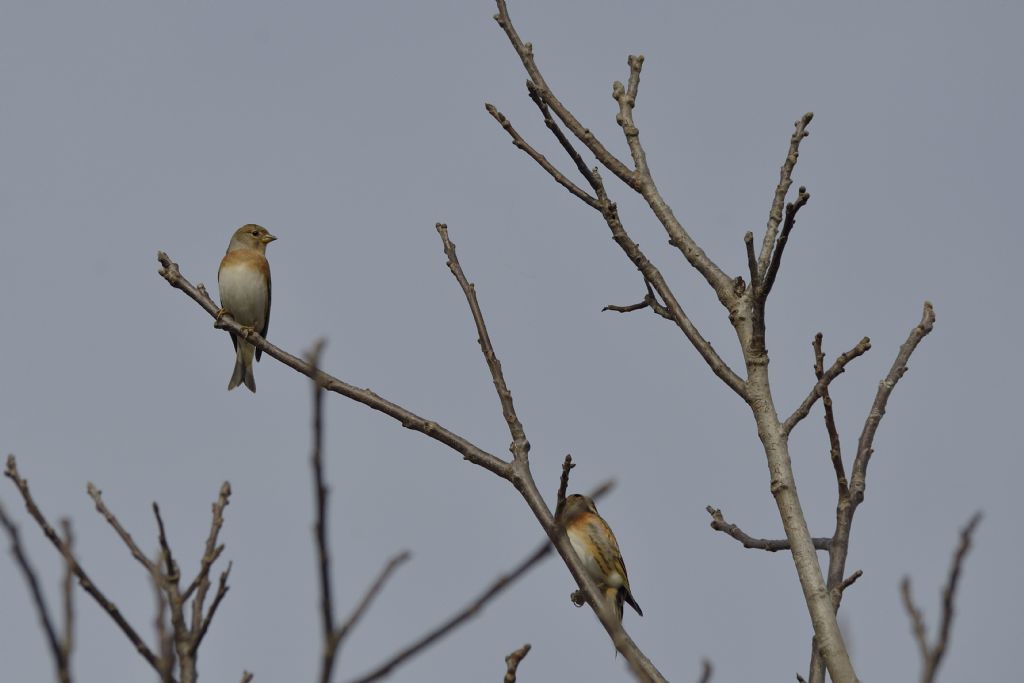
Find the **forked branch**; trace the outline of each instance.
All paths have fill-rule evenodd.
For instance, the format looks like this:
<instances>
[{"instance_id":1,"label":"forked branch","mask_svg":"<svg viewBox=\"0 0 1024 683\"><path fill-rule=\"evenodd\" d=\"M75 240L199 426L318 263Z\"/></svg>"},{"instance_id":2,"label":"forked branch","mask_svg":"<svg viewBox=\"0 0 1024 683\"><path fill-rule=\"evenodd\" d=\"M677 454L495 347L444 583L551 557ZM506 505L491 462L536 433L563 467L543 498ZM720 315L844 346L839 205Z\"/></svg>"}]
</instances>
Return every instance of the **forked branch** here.
<instances>
[{"instance_id":1,"label":"forked branch","mask_svg":"<svg viewBox=\"0 0 1024 683\"><path fill-rule=\"evenodd\" d=\"M711 528L726 534L740 542L743 548L764 550L770 552L776 552L784 550L791 550L791 545L788 539L778 539L772 540L752 537L736 525L726 521L720 509L707 505L706 510L712 518ZM816 550L829 550L833 539L822 537L814 537L812 541Z\"/></svg>"},{"instance_id":2,"label":"forked branch","mask_svg":"<svg viewBox=\"0 0 1024 683\"><path fill-rule=\"evenodd\" d=\"M134 647L158 673L158 659L135 630L127 621L118 608L95 584L82 567L74 554L58 535L36 504L28 486L28 481L20 476L14 456L9 454L6 464L5 476L13 482L21 495L29 514L36 522L45 536L64 558L80 585L114 621Z\"/></svg>"},{"instance_id":3,"label":"forked branch","mask_svg":"<svg viewBox=\"0 0 1024 683\"><path fill-rule=\"evenodd\" d=\"M973 534L981 520L981 513L975 513L960 533L960 541L952 559L947 581L942 592L942 606L938 633L934 642L929 644L923 615L913 602L910 577L904 577L901 583L901 593L905 609L910 617L913 633L918 646L922 662L921 683L933 683L949 643L953 620L955 615L955 601L958 584L965 558L971 546Z\"/></svg>"}]
</instances>

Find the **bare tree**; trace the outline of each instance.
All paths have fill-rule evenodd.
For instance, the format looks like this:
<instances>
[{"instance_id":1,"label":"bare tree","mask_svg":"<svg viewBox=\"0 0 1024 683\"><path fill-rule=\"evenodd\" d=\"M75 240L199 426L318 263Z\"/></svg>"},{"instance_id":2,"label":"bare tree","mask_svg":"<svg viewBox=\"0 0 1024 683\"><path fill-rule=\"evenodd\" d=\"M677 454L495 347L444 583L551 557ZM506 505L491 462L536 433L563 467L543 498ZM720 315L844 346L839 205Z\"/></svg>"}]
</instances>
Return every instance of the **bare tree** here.
<instances>
[{"instance_id":1,"label":"bare tree","mask_svg":"<svg viewBox=\"0 0 1024 683\"><path fill-rule=\"evenodd\" d=\"M836 618L844 591L861 576L860 570L846 574L853 517L864 496L874 438L893 389L907 371L909 358L936 321L931 304L925 302L920 322L913 327L880 385L859 437L848 477L828 387L856 359L872 347L866 336L826 367L820 332L813 341L815 379L806 396L784 419L778 412L770 383L766 304L779 275L784 251L810 195L803 186L790 198L793 174L813 115L806 112L795 124L768 211L767 224L758 249L752 232L743 235L747 271L741 275L726 274L684 228L656 184L634 117L644 57L629 55L627 81L611 84L616 113L631 159L620 159L558 98L541 73L530 44L519 36L504 0L498 0L496 20L528 75L527 93L580 180L575 180L528 142L493 104L484 105L513 143L574 197L599 214L617 245L641 275L644 294L636 304L607 306L605 310L623 313L649 311L675 325L714 374L750 408L768 467L768 488L775 501L786 538L755 539L710 505L711 526L752 549L790 552L813 629L809 681L823 682L826 670L835 683L854 683L858 680ZM466 276L445 223L435 225L450 270L464 296L510 438L510 458L499 457L453 430L370 391L355 386L319 368L319 343L305 360L280 348L223 313L201 284L193 285L165 253L159 252L160 276L208 311L215 327L243 337L271 357L311 379L314 389L312 467L323 645L319 681L330 681L340 648L392 574L409 556L403 552L391 558L342 624L337 625L327 528L327 488L323 454L323 391L333 392L365 405L438 442L514 487L546 535L544 542L522 562L425 635L354 681L376 681L462 624L554 549L578 585L577 598L588 604L639 681L665 681L665 677L626 632L570 544L558 520L574 462L567 456L552 511L530 469L530 441L519 417L473 285ZM222 573L212 604L205 610L211 568L224 549L217 540L231 488L225 483L213 508L213 519L199 571L184 589L155 503L159 546L155 561L147 557L102 501L99 490L88 489L99 511L154 581L156 591L158 652L153 652L87 576L71 552L70 536L60 540L35 505L11 457L7 470L40 527L64 557L68 570L105 610L164 681L196 681L196 652L225 593L230 566ZM675 252L700 274L728 314L743 361L743 369L731 368L690 318L652 258L631 238L603 176L608 173L641 197L664 230ZM821 399L829 451L837 483L836 526L831 537L812 537L801 505L789 452L789 435ZM922 617L910 598L909 582L904 583L904 597L924 663L923 681L932 681L948 643L957 580L977 518L964 530L944 599L939 639L929 646ZM64 647L56 638L38 587L29 582L60 672L69 670L70 634ZM517 668L529 649L528 644L506 657L505 681L516 680ZM828 572L822 575L816 551L829 552ZM710 681L713 667L705 660L698 680ZM17 547L17 535L3 518Z\"/></svg>"}]
</instances>

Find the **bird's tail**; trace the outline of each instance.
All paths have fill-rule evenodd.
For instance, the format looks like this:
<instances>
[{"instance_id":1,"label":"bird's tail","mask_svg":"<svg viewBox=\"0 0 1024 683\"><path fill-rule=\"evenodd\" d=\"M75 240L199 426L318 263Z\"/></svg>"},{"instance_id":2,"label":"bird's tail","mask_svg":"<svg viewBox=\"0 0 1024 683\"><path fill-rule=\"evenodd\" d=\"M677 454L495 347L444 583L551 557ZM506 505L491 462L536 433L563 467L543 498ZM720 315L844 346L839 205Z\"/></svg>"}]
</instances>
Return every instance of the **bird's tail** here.
<instances>
[{"instance_id":1,"label":"bird's tail","mask_svg":"<svg viewBox=\"0 0 1024 683\"><path fill-rule=\"evenodd\" d=\"M624 597L622 588L610 587L605 587L604 590L605 597L608 602L613 608L617 618L620 623L622 622L623 612Z\"/></svg>"},{"instance_id":2,"label":"bird's tail","mask_svg":"<svg viewBox=\"0 0 1024 683\"><path fill-rule=\"evenodd\" d=\"M228 386L229 391L244 383L247 388L255 394L256 389L252 365L255 348L250 344L238 338L236 348L236 361L231 379Z\"/></svg>"},{"instance_id":3,"label":"bird's tail","mask_svg":"<svg viewBox=\"0 0 1024 683\"><path fill-rule=\"evenodd\" d=\"M627 603L637 612L639 616L643 616L643 613L640 607L632 595L630 590L625 586L620 589L623 600ZM621 609L621 600L620 602L620 611Z\"/></svg>"}]
</instances>

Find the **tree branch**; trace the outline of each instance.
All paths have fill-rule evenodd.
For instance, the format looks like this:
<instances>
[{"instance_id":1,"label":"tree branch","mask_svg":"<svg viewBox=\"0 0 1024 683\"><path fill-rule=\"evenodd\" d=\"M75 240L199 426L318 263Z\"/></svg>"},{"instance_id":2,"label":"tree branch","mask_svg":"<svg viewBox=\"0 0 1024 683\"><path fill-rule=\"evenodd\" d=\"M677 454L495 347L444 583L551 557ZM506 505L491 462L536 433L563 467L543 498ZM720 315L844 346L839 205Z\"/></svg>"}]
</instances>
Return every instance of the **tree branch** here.
<instances>
[{"instance_id":1,"label":"tree branch","mask_svg":"<svg viewBox=\"0 0 1024 683\"><path fill-rule=\"evenodd\" d=\"M371 390L358 388L313 367L307 362L275 346L259 335L237 323L228 315L223 315L214 326L241 336L256 347L285 365L318 382L327 390L334 392L363 404L400 422L402 426L419 432L446 445L462 455L465 460L489 470L506 479L511 475L509 464L435 422L422 417L379 396ZM158 259L161 264L160 274L173 287L180 290L200 305L212 318L216 319L219 308L209 296L190 283L180 272L178 267L164 252L158 252Z\"/></svg>"},{"instance_id":2,"label":"tree branch","mask_svg":"<svg viewBox=\"0 0 1024 683\"><path fill-rule=\"evenodd\" d=\"M393 670L467 621L480 614L487 604L551 553L554 548L549 540L544 539L533 552L511 570L497 579L463 608L417 640L399 651L372 671L358 678L354 679L349 683L369 683L383 678L390 674ZM606 482L594 490L590 497L596 500L606 494L613 486L613 482Z\"/></svg>"},{"instance_id":3,"label":"tree branch","mask_svg":"<svg viewBox=\"0 0 1024 683\"><path fill-rule=\"evenodd\" d=\"M775 243L778 227L783 219L783 211L786 196L792 183L792 173L799 157L799 149L801 141L808 136L807 128L814 117L812 112L806 112L794 125L795 130L791 137L789 149L785 160L780 170L780 178L772 202L767 226L762 245L759 263L759 273L766 278Z\"/></svg>"},{"instance_id":4,"label":"tree branch","mask_svg":"<svg viewBox=\"0 0 1024 683\"><path fill-rule=\"evenodd\" d=\"M711 662L707 658L702 661L702 671L701 675L699 679L699 683L710 683L712 677L713 669Z\"/></svg>"},{"instance_id":5,"label":"tree branch","mask_svg":"<svg viewBox=\"0 0 1024 683\"><path fill-rule=\"evenodd\" d=\"M131 536L109 509L105 505L102 499L102 492L94 486L93 482L87 482L87 492L94 502L96 509L116 532L133 556L149 574L154 571L152 563L139 548Z\"/></svg>"},{"instance_id":6,"label":"tree branch","mask_svg":"<svg viewBox=\"0 0 1024 683\"><path fill-rule=\"evenodd\" d=\"M167 595L167 583L170 579L162 572L161 565L167 561L165 551L161 550L156 560L148 563L151 569L150 576L153 586L156 603L156 611L153 623L159 650L158 664L157 668L161 683L172 683L175 663L174 636L167 626L166 620L169 607Z\"/></svg>"},{"instance_id":7,"label":"tree branch","mask_svg":"<svg viewBox=\"0 0 1024 683\"><path fill-rule=\"evenodd\" d=\"M366 592L350 616L335 633L334 639L340 647L347 635L359 622L374 600L381 592L384 586L394 572L398 569L400 565L409 560L411 556L408 551L403 551L390 558L373 583Z\"/></svg>"},{"instance_id":8,"label":"tree branch","mask_svg":"<svg viewBox=\"0 0 1024 683\"><path fill-rule=\"evenodd\" d=\"M177 582L180 578L180 571L174 559L166 534L164 525L158 503L152 502L152 508L158 527L158 539L165 564L165 572L168 579Z\"/></svg>"},{"instance_id":9,"label":"tree branch","mask_svg":"<svg viewBox=\"0 0 1024 683\"><path fill-rule=\"evenodd\" d=\"M48 609L45 598L36 573L30 564L21 543L18 528L7 515L2 505L0 505L0 524L5 528L10 540L10 549L29 587L37 615L42 626L53 658L58 680L62 683L70 683L71 677L69 662L70 636L66 636L63 642L59 639ZM70 634L70 619L65 620L65 633ZM70 593L69 582L65 579L65 592Z\"/></svg>"},{"instance_id":10,"label":"tree branch","mask_svg":"<svg viewBox=\"0 0 1024 683\"><path fill-rule=\"evenodd\" d=\"M888 400L896 385L906 372L909 359L921 340L932 331L935 321L935 315L931 302L925 302L921 321L911 331L907 339L901 347L887 376L881 381L873 403L861 433L851 475L851 490L854 507L863 501L866 481L866 470L873 452L873 440L880 422L885 413Z\"/></svg>"},{"instance_id":11,"label":"tree branch","mask_svg":"<svg viewBox=\"0 0 1024 683\"><path fill-rule=\"evenodd\" d=\"M624 313L632 312L646 308L650 308L656 314L670 321L674 321L673 317L666 307L659 302L655 293L651 286L650 282L645 280L645 285L647 292L642 301L635 304L625 306L611 305L606 305L601 312L610 311Z\"/></svg>"},{"instance_id":12,"label":"tree branch","mask_svg":"<svg viewBox=\"0 0 1024 683\"><path fill-rule=\"evenodd\" d=\"M934 312L930 303L925 302L921 322L913 328L900 350L887 376L882 380L862 432L858 446L858 452L852 468L851 485L847 486L834 423L829 429L830 399L826 399L826 427L829 431L833 464L836 473L839 492L836 513L836 525L830 550L827 583L827 588L833 599L834 611L839 608L836 589L843 581L852 530L852 523L855 512L864 497L867 464L873 452L872 443L889 397L896 384L906 371L909 358L920 341L932 330L935 320ZM810 671L810 683L824 683L825 676L824 662L816 644L812 639ZM816 372L823 363L819 359L821 342L819 333L815 340Z\"/></svg>"},{"instance_id":13,"label":"tree branch","mask_svg":"<svg viewBox=\"0 0 1024 683\"><path fill-rule=\"evenodd\" d=\"M70 669L70 662L74 641L74 628L75 614L73 597L73 573L72 569L73 561L72 554L74 539L70 520L65 518L60 520L63 536L63 547L64 571L62 583L63 621L62 633L60 639L60 650L62 654L62 660L67 671L66 676L58 672L58 679L63 683L70 683L71 678Z\"/></svg>"},{"instance_id":14,"label":"tree branch","mask_svg":"<svg viewBox=\"0 0 1024 683\"><path fill-rule=\"evenodd\" d=\"M494 18L498 24L505 32L522 63L530 79L534 83L539 95L565 125L594 155L598 161L631 187L638 189L632 170L605 148L597 138L575 118L573 114L563 105L549 88L534 60L532 44L523 42L512 23L504 0L497 0L498 13Z\"/></svg>"},{"instance_id":15,"label":"tree branch","mask_svg":"<svg viewBox=\"0 0 1024 683\"><path fill-rule=\"evenodd\" d=\"M732 302L732 281L703 251L681 225L661 195L647 168L645 155L640 144L632 114L636 99L643 59L639 56L629 56L630 75L628 88L613 87L613 95L620 105L619 121L623 128L637 167L633 171L608 151L589 129L585 128L557 98L548 86L534 60L532 44L523 42L510 19L505 0L497 0L498 14L494 17L500 27L504 30L543 102L547 104L574 136L588 148L598 161L630 187L642 195L668 234L670 243L677 247L688 261L707 280L723 303Z\"/></svg>"},{"instance_id":16,"label":"tree branch","mask_svg":"<svg viewBox=\"0 0 1024 683\"><path fill-rule=\"evenodd\" d=\"M505 659L507 670L504 679L504 683L516 683L517 670L519 665L531 649L531 645L528 643L506 656Z\"/></svg>"},{"instance_id":17,"label":"tree branch","mask_svg":"<svg viewBox=\"0 0 1024 683\"><path fill-rule=\"evenodd\" d=\"M523 465L528 462L530 446L521 423L516 413L512 397L503 374L500 361L495 352L476 296L475 285L469 282L464 273L458 259L455 244L449 239L447 224L437 223L436 228L441 238L448 261L447 265L463 291L472 314L478 335L478 341L492 378L502 408L502 412L512 437L510 448L515 463Z\"/></svg>"},{"instance_id":18,"label":"tree branch","mask_svg":"<svg viewBox=\"0 0 1024 683\"><path fill-rule=\"evenodd\" d=\"M798 190L797 200L786 205L786 213L782 231L775 246L775 250L765 274L763 286L758 290L758 297L763 305L774 284L781 262L783 252L795 223L796 214L809 201L810 195L802 185Z\"/></svg>"},{"instance_id":19,"label":"tree branch","mask_svg":"<svg viewBox=\"0 0 1024 683\"><path fill-rule=\"evenodd\" d=\"M570 473L571 469L577 466L572 461L571 455L567 454L563 462L559 487L556 496L556 503L554 515L555 521L560 520L564 509Z\"/></svg>"},{"instance_id":20,"label":"tree branch","mask_svg":"<svg viewBox=\"0 0 1024 683\"><path fill-rule=\"evenodd\" d=\"M828 385L823 385L821 394L824 410L824 420L830 445L830 457L836 477L840 504L848 498L849 492L847 478L841 452L841 445L834 417L833 404L829 392ZM812 342L815 358L815 376L819 382L825 377L824 363L824 354L822 348L823 335L819 331Z\"/></svg>"},{"instance_id":21,"label":"tree branch","mask_svg":"<svg viewBox=\"0 0 1024 683\"><path fill-rule=\"evenodd\" d=\"M407 660L429 646L466 621L478 614L486 604L547 555L552 547L546 542L507 574L501 576L464 608L411 644L398 652L372 671L356 679L351 683L367 683L381 679Z\"/></svg>"},{"instance_id":22,"label":"tree branch","mask_svg":"<svg viewBox=\"0 0 1024 683\"><path fill-rule=\"evenodd\" d=\"M14 456L9 454L6 464L5 476L15 484L25 503L27 511L36 522L46 537L64 557L66 562L70 561L70 569L78 580L80 585L114 621L136 649L156 671L160 671L157 658L123 616L115 604L105 596L93 582L70 550L59 537L37 506L30 492L27 480L20 476Z\"/></svg>"},{"instance_id":23,"label":"tree branch","mask_svg":"<svg viewBox=\"0 0 1024 683\"><path fill-rule=\"evenodd\" d=\"M660 272L625 231L618 214L617 205L611 201L597 169L585 170L581 157L551 118L547 108L537 94L532 97L544 116L546 124L570 155L578 164L598 198L597 208L611 231L612 237L643 276L648 290L647 305L656 313L667 319L673 320L715 374L742 398L746 401L746 389L744 381L725 363L688 317ZM516 141L517 148L523 149L527 146L512 126L503 127ZM666 304L657 303L651 287ZM605 310L619 310L614 307L609 307Z\"/></svg>"},{"instance_id":24,"label":"tree branch","mask_svg":"<svg viewBox=\"0 0 1024 683\"><path fill-rule=\"evenodd\" d=\"M929 645L922 612L914 605L911 593L911 582L909 577L904 577L901 583L901 592L904 606L910 618L914 635L918 646L922 661L921 683L933 683L948 645L955 612L955 600L958 583L964 560L970 548L973 534L982 517L980 512L974 514L967 524L961 531L959 544L953 556L947 581L942 592L942 607L939 632L934 643Z\"/></svg>"},{"instance_id":25,"label":"tree branch","mask_svg":"<svg viewBox=\"0 0 1024 683\"><path fill-rule=\"evenodd\" d=\"M565 188L572 194L592 208L598 208L596 199L580 188L557 169L548 159L529 144L512 126L508 119L490 103L485 103L485 107L488 112L511 136L514 146L523 151L538 163L557 183Z\"/></svg>"},{"instance_id":26,"label":"tree branch","mask_svg":"<svg viewBox=\"0 0 1024 683\"><path fill-rule=\"evenodd\" d=\"M750 280L750 289L757 297L761 286L757 263L753 245L753 232L747 231L744 236L745 249L747 257L748 273Z\"/></svg>"},{"instance_id":27,"label":"tree branch","mask_svg":"<svg viewBox=\"0 0 1024 683\"><path fill-rule=\"evenodd\" d=\"M634 163L635 173L641 177L650 176L650 171L646 158L646 154L639 140L639 132L632 115L638 93L639 81L644 59L643 55L629 55L627 61L630 71L627 88L619 81L614 81L612 91L613 97L619 104L620 110L615 120L622 129Z\"/></svg>"},{"instance_id":28,"label":"tree branch","mask_svg":"<svg viewBox=\"0 0 1024 683\"><path fill-rule=\"evenodd\" d=\"M191 649L194 654L204 638L219 605L230 589L226 583L233 565L230 561L227 567L220 575L218 583L218 589L211 604L206 616L202 619L200 628L194 637Z\"/></svg>"},{"instance_id":29,"label":"tree branch","mask_svg":"<svg viewBox=\"0 0 1024 683\"><path fill-rule=\"evenodd\" d=\"M329 545L327 539L327 502L328 492L324 477L322 452L323 440L323 393L322 386L314 380L312 384L313 388L313 431L311 460L314 482L315 513L314 532L315 537L319 572L322 644L320 679L322 683L329 683L334 665L338 648L334 618L333 596L330 567ZM318 370L324 342L322 339L315 343L307 358L314 370Z\"/></svg>"},{"instance_id":30,"label":"tree branch","mask_svg":"<svg viewBox=\"0 0 1024 683\"><path fill-rule=\"evenodd\" d=\"M775 552L785 550L791 550L791 545L788 539L772 540L752 537L744 532L736 525L726 521L720 509L707 505L706 510L712 516L711 528L726 534L740 542L744 548L764 550L770 552ZM822 538L811 538L816 550L829 550L833 539L821 537Z\"/></svg>"},{"instance_id":31,"label":"tree branch","mask_svg":"<svg viewBox=\"0 0 1024 683\"><path fill-rule=\"evenodd\" d=\"M828 370L821 376L809 394L793 413L782 425L782 432L786 437L791 432L795 425L808 415L810 410L832 381L845 371L845 366L851 361L867 352L871 347L870 338L864 337L857 345L848 351L839 355Z\"/></svg>"}]
</instances>

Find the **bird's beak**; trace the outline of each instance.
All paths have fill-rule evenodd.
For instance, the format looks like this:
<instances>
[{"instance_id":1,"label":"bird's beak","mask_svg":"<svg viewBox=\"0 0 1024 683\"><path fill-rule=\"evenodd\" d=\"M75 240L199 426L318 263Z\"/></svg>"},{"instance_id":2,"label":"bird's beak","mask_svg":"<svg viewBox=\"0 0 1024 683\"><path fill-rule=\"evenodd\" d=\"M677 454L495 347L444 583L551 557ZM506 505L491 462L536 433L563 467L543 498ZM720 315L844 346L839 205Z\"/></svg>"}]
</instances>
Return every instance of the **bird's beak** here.
<instances>
[{"instance_id":1,"label":"bird's beak","mask_svg":"<svg viewBox=\"0 0 1024 683\"><path fill-rule=\"evenodd\" d=\"M269 244L271 242L276 240L277 238L271 234L267 233L260 238L260 241L265 244Z\"/></svg>"}]
</instances>

